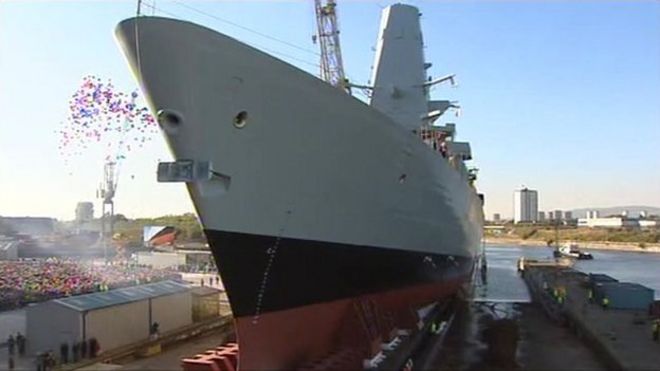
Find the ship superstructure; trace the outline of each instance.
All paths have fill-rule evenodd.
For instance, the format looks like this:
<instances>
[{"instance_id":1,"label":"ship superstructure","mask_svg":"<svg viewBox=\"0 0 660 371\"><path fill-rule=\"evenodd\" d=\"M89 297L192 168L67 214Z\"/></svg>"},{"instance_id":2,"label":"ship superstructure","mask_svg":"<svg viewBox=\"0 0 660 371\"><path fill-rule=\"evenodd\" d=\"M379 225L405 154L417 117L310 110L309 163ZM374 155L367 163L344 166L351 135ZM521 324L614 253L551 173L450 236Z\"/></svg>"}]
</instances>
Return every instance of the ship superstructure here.
<instances>
[{"instance_id":1,"label":"ship superstructure","mask_svg":"<svg viewBox=\"0 0 660 371\"><path fill-rule=\"evenodd\" d=\"M216 261L236 320L242 369L292 369L329 355L345 352L354 366L371 357L400 331L416 328L422 308L452 296L470 279L480 244L483 219L482 202L473 185L474 177L462 163L471 158L469 144L454 141L455 125L435 126L433 122L456 103L445 101L428 101L428 88L440 80L427 80L417 8L399 4L385 8L379 38L370 106L299 69L223 34L188 22L156 17L138 17L121 22L116 32L176 161L159 165L159 181L185 181Z\"/></svg>"}]
</instances>

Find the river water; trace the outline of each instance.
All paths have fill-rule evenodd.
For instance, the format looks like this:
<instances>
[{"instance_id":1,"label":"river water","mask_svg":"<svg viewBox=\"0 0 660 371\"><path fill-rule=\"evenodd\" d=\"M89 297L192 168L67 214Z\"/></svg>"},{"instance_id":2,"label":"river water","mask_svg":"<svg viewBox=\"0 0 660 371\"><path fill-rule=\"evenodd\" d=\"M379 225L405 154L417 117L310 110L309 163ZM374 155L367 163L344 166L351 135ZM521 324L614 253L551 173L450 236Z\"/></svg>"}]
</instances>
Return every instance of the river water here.
<instances>
[{"instance_id":1,"label":"river water","mask_svg":"<svg viewBox=\"0 0 660 371\"><path fill-rule=\"evenodd\" d=\"M488 268L488 285L479 287L475 293L477 298L496 301L529 301L529 295L524 282L518 277L516 262L522 256L533 259L552 259L552 249L547 247L520 246L508 245L486 245L486 253ZM602 273L607 274L621 281L639 283L655 290L656 299L660 299L660 254L595 250L587 250L594 256L593 260L577 261L573 268L588 273Z\"/></svg>"}]
</instances>

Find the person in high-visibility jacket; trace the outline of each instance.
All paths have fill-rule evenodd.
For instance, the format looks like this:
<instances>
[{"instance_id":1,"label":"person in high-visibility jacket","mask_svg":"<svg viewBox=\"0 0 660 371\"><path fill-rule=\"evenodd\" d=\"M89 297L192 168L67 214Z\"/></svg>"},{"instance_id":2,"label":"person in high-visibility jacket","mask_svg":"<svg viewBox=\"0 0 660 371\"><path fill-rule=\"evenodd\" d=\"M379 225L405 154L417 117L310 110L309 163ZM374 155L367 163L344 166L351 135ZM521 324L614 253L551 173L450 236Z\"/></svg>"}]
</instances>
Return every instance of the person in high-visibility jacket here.
<instances>
[{"instance_id":1,"label":"person in high-visibility jacket","mask_svg":"<svg viewBox=\"0 0 660 371\"><path fill-rule=\"evenodd\" d=\"M565 287L560 287L559 290L559 303L561 304L565 303L567 295L567 292Z\"/></svg>"},{"instance_id":2,"label":"person in high-visibility jacket","mask_svg":"<svg viewBox=\"0 0 660 371\"><path fill-rule=\"evenodd\" d=\"M593 295L593 291L590 287L588 290L588 299L590 303L593 303L593 299L594 299Z\"/></svg>"},{"instance_id":3,"label":"person in high-visibility jacket","mask_svg":"<svg viewBox=\"0 0 660 371\"><path fill-rule=\"evenodd\" d=\"M609 305L609 300L605 295L602 300L602 305L603 309L608 309Z\"/></svg>"},{"instance_id":4,"label":"person in high-visibility jacket","mask_svg":"<svg viewBox=\"0 0 660 371\"><path fill-rule=\"evenodd\" d=\"M436 334L438 330L439 325L438 327L437 321L436 323L435 321L431 324L430 329L430 333L432 334Z\"/></svg>"},{"instance_id":5,"label":"person in high-visibility jacket","mask_svg":"<svg viewBox=\"0 0 660 371\"><path fill-rule=\"evenodd\" d=\"M655 319L652 324L652 337L655 342L658 342L660 338L660 319Z\"/></svg>"}]
</instances>

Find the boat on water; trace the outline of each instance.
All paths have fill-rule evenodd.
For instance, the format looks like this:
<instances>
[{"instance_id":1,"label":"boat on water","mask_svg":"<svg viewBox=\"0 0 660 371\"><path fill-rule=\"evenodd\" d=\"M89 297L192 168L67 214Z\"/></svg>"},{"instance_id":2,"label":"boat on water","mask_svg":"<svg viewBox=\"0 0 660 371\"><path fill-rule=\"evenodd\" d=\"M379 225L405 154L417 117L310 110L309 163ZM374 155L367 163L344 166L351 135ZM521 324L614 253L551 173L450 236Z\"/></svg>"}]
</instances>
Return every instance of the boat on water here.
<instances>
[{"instance_id":1,"label":"boat on water","mask_svg":"<svg viewBox=\"0 0 660 371\"><path fill-rule=\"evenodd\" d=\"M593 255L588 252L584 252L580 250L578 244L573 242L568 242L557 248L554 252L555 257L562 257L575 259L582 260L593 260Z\"/></svg>"},{"instance_id":2,"label":"boat on water","mask_svg":"<svg viewBox=\"0 0 660 371\"><path fill-rule=\"evenodd\" d=\"M431 307L451 298L472 281L481 247L484 199L475 188L476 173L464 165L472 157L469 143L457 141L454 124L436 125L437 120L456 103L430 99L429 89L439 81L428 78L418 8L397 3L383 10L373 73L370 101L366 103L296 67L223 34L186 21L157 17L137 17L121 21L116 30L117 38L156 118L175 161L158 165L158 181L185 182L211 248L230 301L239 343L239 368L247 370L295 369L333 354L342 354L342 368L358 368L380 352L383 343L391 343L398 335L417 330Z\"/></svg>"}]
</instances>

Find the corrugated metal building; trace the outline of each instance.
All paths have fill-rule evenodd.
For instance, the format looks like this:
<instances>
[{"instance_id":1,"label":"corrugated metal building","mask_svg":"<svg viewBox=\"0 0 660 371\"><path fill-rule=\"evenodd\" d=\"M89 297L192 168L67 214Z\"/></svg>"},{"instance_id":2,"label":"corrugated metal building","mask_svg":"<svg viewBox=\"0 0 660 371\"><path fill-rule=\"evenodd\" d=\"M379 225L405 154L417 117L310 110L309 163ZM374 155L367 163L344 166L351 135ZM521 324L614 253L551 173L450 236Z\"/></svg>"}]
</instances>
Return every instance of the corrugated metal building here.
<instances>
[{"instance_id":1,"label":"corrugated metal building","mask_svg":"<svg viewBox=\"0 0 660 371\"><path fill-rule=\"evenodd\" d=\"M193 301L192 299L193 310L192 308L193 321L196 322L215 317L220 316L220 290L209 287L196 287L191 290Z\"/></svg>"},{"instance_id":2,"label":"corrugated metal building","mask_svg":"<svg viewBox=\"0 0 660 371\"><path fill-rule=\"evenodd\" d=\"M71 349L72 344L96 338L100 345L102 352L143 340L148 338L151 324L158 321L160 333L181 327L192 323L192 301L189 286L173 281L160 282L96 293L69 297L32 305L27 308L27 326L28 352L32 354L52 349L57 355L61 344L67 342Z\"/></svg>"}]
</instances>

